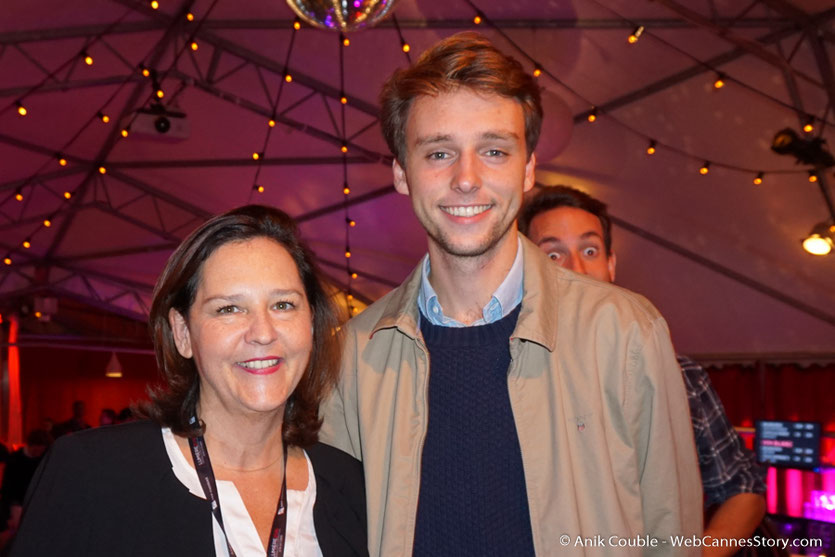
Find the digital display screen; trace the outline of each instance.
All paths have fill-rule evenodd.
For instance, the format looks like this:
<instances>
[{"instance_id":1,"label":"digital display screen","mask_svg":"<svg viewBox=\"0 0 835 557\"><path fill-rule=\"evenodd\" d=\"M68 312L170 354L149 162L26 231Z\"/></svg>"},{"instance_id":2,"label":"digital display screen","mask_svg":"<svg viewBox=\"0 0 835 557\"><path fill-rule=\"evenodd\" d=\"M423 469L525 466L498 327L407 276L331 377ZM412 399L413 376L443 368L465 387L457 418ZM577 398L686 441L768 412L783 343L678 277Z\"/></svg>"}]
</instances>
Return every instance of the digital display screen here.
<instances>
[{"instance_id":1,"label":"digital display screen","mask_svg":"<svg viewBox=\"0 0 835 557\"><path fill-rule=\"evenodd\" d=\"M778 421L761 420L756 422L755 448L758 461L763 464L774 466L789 468L812 469L820 467L821 424L814 422Z\"/></svg>"}]
</instances>

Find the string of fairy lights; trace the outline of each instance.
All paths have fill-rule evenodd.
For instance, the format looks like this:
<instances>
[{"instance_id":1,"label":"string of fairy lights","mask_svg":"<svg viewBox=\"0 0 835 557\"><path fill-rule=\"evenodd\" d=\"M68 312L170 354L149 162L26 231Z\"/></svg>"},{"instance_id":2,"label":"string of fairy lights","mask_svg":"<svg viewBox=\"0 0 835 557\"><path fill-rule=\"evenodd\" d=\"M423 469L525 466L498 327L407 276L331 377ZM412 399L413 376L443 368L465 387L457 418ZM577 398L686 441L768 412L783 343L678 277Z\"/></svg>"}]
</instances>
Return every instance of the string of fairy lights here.
<instances>
[{"instance_id":1,"label":"string of fairy lights","mask_svg":"<svg viewBox=\"0 0 835 557\"><path fill-rule=\"evenodd\" d=\"M593 124L603 117L643 140L646 156L655 156L661 149L700 163L698 173L706 176L714 167L749 174L753 184L759 186L765 182L768 175L807 173L810 183L819 180L818 169L768 170L749 168L699 156L658 140L631 126L610 113L606 112L543 65L518 44L471 0L464 0L474 12L472 21L475 28L486 26L495 31L518 53L532 65L532 74L537 78L545 76L590 107L576 118ZM349 102L345 86L345 53L351 42L347 35L339 33L339 82L340 118L339 135L342 158L342 194L345 224L345 271L347 275L346 304L350 313L358 311L353 304L353 281L358 277L351 265L351 231L357 224L350 214L350 193L348 162L349 139L346 122L346 112ZM631 21L607 7L616 16L634 27L625 40L627 45L637 45L645 36L649 36L692 60L714 74L713 88L719 91L731 83L756 93L789 110L797 112L806 134L823 133L831 107L827 107L822 116L799 113L797 109L709 65L649 31L639 22ZM53 163L63 167L81 160L66 153L84 132L96 121L106 125L112 121L107 108L127 85L136 78L130 74L84 123L79 130L12 193L0 202L0 208L12 199L21 203L37 184L39 176ZM196 52L199 48L196 37L219 0L215 0L199 20L190 10L185 13L187 29L186 40L177 48L171 64L162 73L144 62L139 65L139 73L151 82L150 92L139 107L161 102L166 95L163 85L180 58L186 52ZM290 70L296 35L303 23L297 18L293 21L289 44L285 56L283 74L272 102L264 140L259 149L252 152L252 157L257 163L249 196L265 193L266 187L261 178L263 163L277 120L277 112L285 85L294 81ZM0 110L0 116L13 108L21 118L29 114L26 99L66 69L83 62L86 67L94 65L93 47L134 9L130 8L102 32L85 41L80 50L6 107ZM41 230L51 227L59 211L55 210L47 217L25 238L20 247L26 250L31 248L34 236ZM394 14L392 23L407 63L411 64L411 47ZM130 134L130 127L137 116L136 111L119 130L118 137L125 138ZM91 169L91 173L107 174L106 161L97 161ZM75 192L68 190L60 194L46 187L68 204L75 196ZM13 264L14 247L2 260L7 265ZM153 10L160 10L159 0L153 0L147 3ZM179 90L168 98L175 98L187 85L181 82ZM148 60L154 47L142 60Z\"/></svg>"},{"instance_id":2,"label":"string of fairy lights","mask_svg":"<svg viewBox=\"0 0 835 557\"><path fill-rule=\"evenodd\" d=\"M609 113L605 113L599 109L598 104L593 102L550 71L519 45L484 13L472 0L463 0L474 10L473 25L477 27L483 25L489 26L505 40L533 66L532 75L538 78L545 75L587 105L589 109L578 118L593 124L604 116L611 122L644 140L646 146L645 151L647 156L654 156L662 149L701 163L698 169L699 174L708 175L713 167L745 173L751 176L752 183L757 186L763 184L767 175L784 174L807 174L810 182L817 182L819 178L818 170L814 168L809 169L767 170L752 168L714 160L692 154L673 145L664 143L638 130ZM721 90L731 81L793 112L798 112L794 107L715 68L680 49L671 43L649 32L644 25L634 22L607 8L618 17L635 26L626 39L627 45L636 45L643 35L651 36L668 47L689 58L715 75L712 85L715 91ZM819 121L822 124L819 131L819 136L828 122L827 116L831 108L828 106L821 118L808 114L798 114L804 124L802 128L806 134L813 134Z\"/></svg>"}]
</instances>

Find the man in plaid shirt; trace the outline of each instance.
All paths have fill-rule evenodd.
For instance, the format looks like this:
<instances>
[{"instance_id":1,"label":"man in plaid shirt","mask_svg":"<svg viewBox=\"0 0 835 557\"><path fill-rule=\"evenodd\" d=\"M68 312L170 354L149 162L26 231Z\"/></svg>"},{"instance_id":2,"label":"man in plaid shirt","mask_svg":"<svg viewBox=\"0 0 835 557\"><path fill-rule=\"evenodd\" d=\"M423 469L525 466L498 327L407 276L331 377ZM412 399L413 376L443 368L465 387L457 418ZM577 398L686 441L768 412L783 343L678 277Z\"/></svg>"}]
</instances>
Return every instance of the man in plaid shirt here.
<instances>
[{"instance_id":1,"label":"man in plaid shirt","mask_svg":"<svg viewBox=\"0 0 835 557\"><path fill-rule=\"evenodd\" d=\"M729 421L707 374L699 364L684 356L678 356L688 397L705 499L705 509L709 515L704 534L716 538L748 538L765 515L765 497L764 470L756 464L754 454L747 449ZM519 217L519 229L558 264L568 269L607 282L614 282L616 258L611 246L611 223L605 204L583 192L567 186L545 187L526 204ZM735 547L705 547L704 555L733 555Z\"/></svg>"}]
</instances>

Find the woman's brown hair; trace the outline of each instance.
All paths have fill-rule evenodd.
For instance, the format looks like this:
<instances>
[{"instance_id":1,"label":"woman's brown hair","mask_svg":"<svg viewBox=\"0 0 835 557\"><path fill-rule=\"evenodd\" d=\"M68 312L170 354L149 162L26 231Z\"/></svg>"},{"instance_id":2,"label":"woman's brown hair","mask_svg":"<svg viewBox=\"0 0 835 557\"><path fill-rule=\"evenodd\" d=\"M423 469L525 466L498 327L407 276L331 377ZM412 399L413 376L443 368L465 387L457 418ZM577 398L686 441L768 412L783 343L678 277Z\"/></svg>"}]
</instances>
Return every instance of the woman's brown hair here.
<instances>
[{"instance_id":1,"label":"woman's brown hair","mask_svg":"<svg viewBox=\"0 0 835 557\"><path fill-rule=\"evenodd\" d=\"M331 302L320 281L313 254L301 240L296 222L285 213L275 208L257 205L249 205L232 210L209 220L186 238L169 259L156 285L149 320L158 365L165 383L162 387L148 390L152 401L141 409L142 413L181 436L194 436L202 434L205 424L189 424L200 396L199 375L193 360L182 357L176 347L169 320L170 309L174 309L187 319L200 282L203 263L220 247L230 242L240 242L259 237L272 239L286 249L296 264L313 317L313 346L308 365L298 385L287 401L283 423L283 440L290 445L308 446L316 442L320 425L319 406L336 381L340 348L336 314Z\"/></svg>"}]
</instances>

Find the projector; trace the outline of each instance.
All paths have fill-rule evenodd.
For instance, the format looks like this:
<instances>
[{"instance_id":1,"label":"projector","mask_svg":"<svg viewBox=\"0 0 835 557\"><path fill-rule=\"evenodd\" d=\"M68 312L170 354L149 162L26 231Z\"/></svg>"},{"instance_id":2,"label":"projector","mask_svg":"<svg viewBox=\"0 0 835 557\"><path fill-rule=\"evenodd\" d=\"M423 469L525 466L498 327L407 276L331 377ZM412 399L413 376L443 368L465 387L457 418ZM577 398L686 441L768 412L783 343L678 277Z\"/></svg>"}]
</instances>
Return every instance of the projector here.
<instances>
[{"instance_id":1,"label":"projector","mask_svg":"<svg viewBox=\"0 0 835 557\"><path fill-rule=\"evenodd\" d=\"M147 108L139 109L133 116L129 117L125 125L129 125L129 137L134 137L173 142L182 141L189 138L190 132L190 127L185 113L165 107L159 103Z\"/></svg>"}]
</instances>

